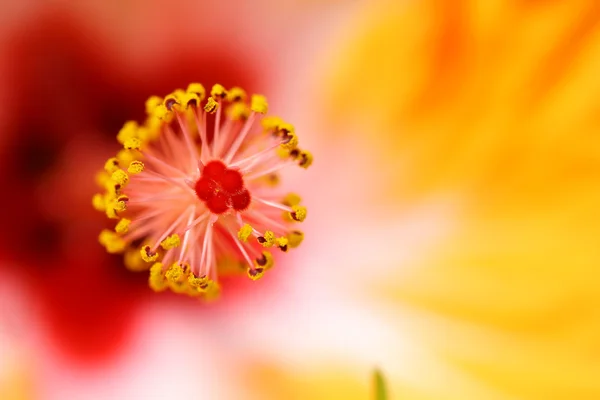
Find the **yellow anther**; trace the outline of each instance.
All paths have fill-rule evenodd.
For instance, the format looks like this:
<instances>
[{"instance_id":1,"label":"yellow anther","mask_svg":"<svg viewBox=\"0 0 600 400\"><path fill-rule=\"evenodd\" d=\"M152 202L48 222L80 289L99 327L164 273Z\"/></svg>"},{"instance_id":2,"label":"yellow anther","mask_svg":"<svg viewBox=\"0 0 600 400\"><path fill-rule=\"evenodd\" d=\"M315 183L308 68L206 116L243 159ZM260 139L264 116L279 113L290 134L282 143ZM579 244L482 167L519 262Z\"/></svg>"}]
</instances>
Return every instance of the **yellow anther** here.
<instances>
[{"instance_id":1,"label":"yellow anther","mask_svg":"<svg viewBox=\"0 0 600 400\"><path fill-rule=\"evenodd\" d=\"M306 150L301 150L298 157L297 156L298 161L298 165L306 169L307 168L313 163L313 154Z\"/></svg>"},{"instance_id":2,"label":"yellow anther","mask_svg":"<svg viewBox=\"0 0 600 400\"><path fill-rule=\"evenodd\" d=\"M291 150L282 146L278 146L276 150L276 154L282 159L286 159L290 158L291 154Z\"/></svg>"},{"instance_id":3,"label":"yellow anther","mask_svg":"<svg viewBox=\"0 0 600 400\"><path fill-rule=\"evenodd\" d=\"M251 102L251 111L263 114L267 113L268 109L268 104L265 96L261 95L255 95L252 95Z\"/></svg>"},{"instance_id":4,"label":"yellow anther","mask_svg":"<svg viewBox=\"0 0 600 400\"><path fill-rule=\"evenodd\" d=\"M117 212L112 205L107 205L105 212L106 216L110 219L118 219L120 218Z\"/></svg>"},{"instance_id":5,"label":"yellow anther","mask_svg":"<svg viewBox=\"0 0 600 400\"><path fill-rule=\"evenodd\" d=\"M144 127L146 131L147 140L151 141L155 141L160 137L161 129L163 125L163 120L162 120L154 115L146 119Z\"/></svg>"},{"instance_id":6,"label":"yellow anther","mask_svg":"<svg viewBox=\"0 0 600 400\"><path fill-rule=\"evenodd\" d=\"M141 258L140 253L134 249L130 249L125 252L124 257L124 264L128 270L138 272L148 270L150 266Z\"/></svg>"},{"instance_id":7,"label":"yellow anther","mask_svg":"<svg viewBox=\"0 0 600 400\"><path fill-rule=\"evenodd\" d=\"M261 257L257 258L255 261L255 266L259 268L263 268L267 270L273 267L274 263L274 260L272 254L268 251L263 251Z\"/></svg>"},{"instance_id":8,"label":"yellow anther","mask_svg":"<svg viewBox=\"0 0 600 400\"><path fill-rule=\"evenodd\" d=\"M129 197L125 195L119 195L116 199L114 205L114 209L119 212L124 212L127 208L127 202L129 201Z\"/></svg>"},{"instance_id":9,"label":"yellow anther","mask_svg":"<svg viewBox=\"0 0 600 400\"><path fill-rule=\"evenodd\" d=\"M209 97L206 104L205 103L204 109L206 112L211 114L215 113L218 107L218 103L215 101L213 97Z\"/></svg>"},{"instance_id":10,"label":"yellow anther","mask_svg":"<svg viewBox=\"0 0 600 400\"><path fill-rule=\"evenodd\" d=\"M123 145L126 150L139 150L141 146L142 143L140 139L136 138L130 138L126 140Z\"/></svg>"},{"instance_id":11,"label":"yellow anther","mask_svg":"<svg viewBox=\"0 0 600 400\"><path fill-rule=\"evenodd\" d=\"M163 99L159 96L153 95L146 100L145 104L145 108L146 112L148 115L152 115L157 107L163 103Z\"/></svg>"},{"instance_id":12,"label":"yellow anther","mask_svg":"<svg viewBox=\"0 0 600 400\"><path fill-rule=\"evenodd\" d=\"M120 253L124 251L126 247L126 243L121 239L119 238L111 241L106 244L106 251L111 254L116 254Z\"/></svg>"},{"instance_id":13,"label":"yellow anther","mask_svg":"<svg viewBox=\"0 0 600 400\"><path fill-rule=\"evenodd\" d=\"M144 169L144 163L140 161L132 161L129 165L127 171L131 174L136 174L141 173Z\"/></svg>"},{"instance_id":14,"label":"yellow anther","mask_svg":"<svg viewBox=\"0 0 600 400\"><path fill-rule=\"evenodd\" d=\"M304 238L304 236L303 232L295 230L288 233L287 237L288 239L288 243L289 247L294 248L298 247L302 242Z\"/></svg>"},{"instance_id":15,"label":"yellow anther","mask_svg":"<svg viewBox=\"0 0 600 400\"><path fill-rule=\"evenodd\" d=\"M137 137L137 131L139 127L136 121L127 121L120 130L117 135L117 141L122 144L123 144L129 139Z\"/></svg>"},{"instance_id":16,"label":"yellow anther","mask_svg":"<svg viewBox=\"0 0 600 400\"><path fill-rule=\"evenodd\" d=\"M209 279L205 276L199 277L197 277L193 274L189 274L188 279L188 284L192 287L198 289L202 291L205 291L208 286Z\"/></svg>"},{"instance_id":17,"label":"yellow anther","mask_svg":"<svg viewBox=\"0 0 600 400\"><path fill-rule=\"evenodd\" d=\"M106 210L106 205L104 200L104 196L101 194L95 194L92 199L92 204L94 208L98 211L103 212Z\"/></svg>"},{"instance_id":18,"label":"yellow anther","mask_svg":"<svg viewBox=\"0 0 600 400\"><path fill-rule=\"evenodd\" d=\"M275 173L271 173L263 177L262 180L263 182L272 187L276 186L280 183L280 179L279 175Z\"/></svg>"},{"instance_id":19,"label":"yellow anther","mask_svg":"<svg viewBox=\"0 0 600 400\"><path fill-rule=\"evenodd\" d=\"M180 244L180 238L178 234L174 234L170 236L169 236L160 243L161 247L165 250L170 250L179 246Z\"/></svg>"},{"instance_id":20,"label":"yellow anther","mask_svg":"<svg viewBox=\"0 0 600 400\"><path fill-rule=\"evenodd\" d=\"M245 120L249 117L250 112L249 108L246 103L240 102L236 102L229 106L227 110L228 116L233 120Z\"/></svg>"},{"instance_id":21,"label":"yellow anther","mask_svg":"<svg viewBox=\"0 0 600 400\"><path fill-rule=\"evenodd\" d=\"M154 110L152 116L154 118L163 121L168 122L170 121L172 117L172 112L163 104L159 104Z\"/></svg>"},{"instance_id":22,"label":"yellow anther","mask_svg":"<svg viewBox=\"0 0 600 400\"><path fill-rule=\"evenodd\" d=\"M180 278L184 275L184 270L181 265L177 262L174 262L169 268L165 274L166 277L169 282L174 283L178 282Z\"/></svg>"},{"instance_id":23,"label":"yellow anther","mask_svg":"<svg viewBox=\"0 0 600 400\"><path fill-rule=\"evenodd\" d=\"M162 104L163 104L165 108L169 111L173 111L176 108L181 104L181 101L179 97L179 92L175 91L165 97Z\"/></svg>"},{"instance_id":24,"label":"yellow anther","mask_svg":"<svg viewBox=\"0 0 600 400\"><path fill-rule=\"evenodd\" d=\"M289 213L290 217L294 220L300 222L304 221L307 215L307 211L306 207L296 205L291 207L293 211Z\"/></svg>"},{"instance_id":25,"label":"yellow anther","mask_svg":"<svg viewBox=\"0 0 600 400\"><path fill-rule=\"evenodd\" d=\"M258 242L262 244L265 247L270 247L274 245L275 243L275 238L276 240L275 234L271 231L266 231L263 236L257 238Z\"/></svg>"},{"instance_id":26,"label":"yellow anther","mask_svg":"<svg viewBox=\"0 0 600 400\"><path fill-rule=\"evenodd\" d=\"M132 160L133 162L136 158L136 153L123 149L122 149L117 153L116 157L119 161L119 163L123 165L128 165Z\"/></svg>"},{"instance_id":27,"label":"yellow anther","mask_svg":"<svg viewBox=\"0 0 600 400\"><path fill-rule=\"evenodd\" d=\"M154 135L151 132L147 127L142 126L138 129L137 133L137 137L142 143L147 142L152 139Z\"/></svg>"},{"instance_id":28,"label":"yellow anther","mask_svg":"<svg viewBox=\"0 0 600 400\"><path fill-rule=\"evenodd\" d=\"M153 252L150 246L148 245L144 245L140 250L140 254L143 260L147 262L153 262L157 260L159 256L158 252Z\"/></svg>"},{"instance_id":29,"label":"yellow anther","mask_svg":"<svg viewBox=\"0 0 600 400\"><path fill-rule=\"evenodd\" d=\"M121 188L125 186L129 181L129 177L125 171L120 169L118 169L112 173L111 178L114 181L119 184Z\"/></svg>"},{"instance_id":30,"label":"yellow anther","mask_svg":"<svg viewBox=\"0 0 600 400\"><path fill-rule=\"evenodd\" d=\"M263 127L265 131L271 131L275 132L277 131L279 126L285 122L279 117L273 116L267 116L262 119L261 124Z\"/></svg>"},{"instance_id":31,"label":"yellow anther","mask_svg":"<svg viewBox=\"0 0 600 400\"><path fill-rule=\"evenodd\" d=\"M220 287L218 283L212 280L209 280L205 289L204 290L203 295L203 299L207 301L211 301L214 300L219 297L220 293Z\"/></svg>"},{"instance_id":32,"label":"yellow anther","mask_svg":"<svg viewBox=\"0 0 600 400\"><path fill-rule=\"evenodd\" d=\"M251 226L248 224L244 224L240 229L238 232L238 237L240 241L246 242L251 234L253 230Z\"/></svg>"},{"instance_id":33,"label":"yellow anther","mask_svg":"<svg viewBox=\"0 0 600 400\"><path fill-rule=\"evenodd\" d=\"M264 274L265 269L263 268L254 268L256 267L250 268L250 266L247 270L247 274L249 278L255 281L261 278Z\"/></svg>"},{"instance_id":34,"label":"yellow anther","mask_svg":"<svg viewBox=\"0 0 600 400\"><path fill-rule=\"evenodd\" d=\"M115 227L115 232L119 234L124 234L128 232L130 224L131 224L131 220L124 218L122 218L117 224Z\"/></svg>"},{"instance_id":35,"label":"yellow anther","mask_svg":"<svg viewBox=\"0 0 600 400\"><path fill-rule=\"evenodd\" d=\"M211 96L215 98L219 98L222 99L226 97L227 96L227 92L226 90L223 86L219 84L214 84L211 90Z\"/></svg>"},{"instance_id":36,"label":"yellow anther","mask_svg":"<svg viewBox=\"0 0 600 400\"><path fill-rule=\"evenodd\" d=\"M238 87L232 87L227 93L227 100L231 102L237 102L244 101L247 97L246 93L242 88Z\"/></svg>"},{"instance_id":37,"label":"yellow anther","mask_svg":"<svg viewBox=\"0 0 600 400\"><path fill-rule=\"evenodd\" d=\"M110 178L105 182L104 187L107 192L107 194L111 195L113 199L120 193L120 190L122 186L117 182Z\"/></svg>"},{"instance_id":38,"label":"yellow anther","mask_svg":"<svg viewBox=\"0 0 600 400\"><path fill-rule=\"evenodd\" d=\"M279 249L285 252L288 250L288 241L287 237L280 237L275 240L275 243Z\"/></svg>"},{"instance_id":39,"label":"yellow anther","mask_svg":"<svg viewBox=\"0 0 600 400\"><path fill-rule=\"evenodd\" d=\"M106 182L110 179L110 175L103 170L96 172L95 179L95 181L98 186L104 188L106 184Z\"/></svg>"},{"instance_id":40,"label":"yellow anther","mask_svg":"<svg viewBox=\"0 0 600 400\"><path fill-rule=\"evenodd\" d=\"M197 95L198 97L198 101L201 102L205 97L206 91L203 85L199 83L192 83L190 84L189 84L186 91L189 93L193 93Z\"/></svg>"},{"instance_id":41,"label":"yellow anther","mask_svg":"<svg viewBox=\"0 0 600 400\"><path fill-rule=\"evenodd\" d=\"M117 158L116 157L112 157L107 160L104 166L104 170L109 174L111 174L117 170L119 169L119 162Z\"/></svg>"},{"instance_id":42,"label":"yellow anther","mask_svg":"<svg viewBox=\"0 0 600 400\"><path fill-rule=\"evenodd\" d=\"M148 282L151 289L157 292L163 291L169 286L165 278L163 271L163 263L154 263L150 269L150 272Z\"/></svg>"},{"instance_id":43,"label":"yellow anther","mask_svg":"<svg viewBox=\"0 0 600 400\"><path fill-rule=\"evenodd\" d=\"M199 97L196 93L187 92L187 93L182 94L181 99L181 104L183 105L184 109L188 109L189 106L198 106L200 102Z\"/></svg>"},{"instance_id":44,"label":"yellow anther","mask_svg":"<svg viewBox=\"0 0 600 400\"><path fill-rule=\"evenodd\" d=\"M284 139L283 137L284 140L281 145L281 147L290 151L296 148L298 144L298 139L297 135L293 132L288 132L290 133L285 134Z\"/></svg>"},{"instance_id":45,"label":"yellow anther","mask_svg":"<svg viewBox=\"0 0 600 400\"><path fill-rule=\"evenodd\" d=\"M108 241L112 240L117 237L118 237L115 232L107 229L103 229L100 233L98 237L99 243L105 246Z\"/></svg>"},{"instance_id":46,"label":"yellow anther","mask_svg":"<svg viewBox=\"0 0 600 400\"><path fill-rule=\"evenodd\" d=\"M118 236L115 232L107 230L103 230L99 236L99 241L106 249L108 253L114 254L119 253L125 250L126 244L124 240Z\"/></svg>"},{"instance_id":47,"label":"yellow anther","mask_svg":"<svg viewBox=\"0 0 600 400\"><path fill-rule=\"evenodd\" d=\"M277 127L277 133L283 136L284 136L290 133L295 133L295 128L292 124L285 122L281 122Z\"/></svg>"},{"instance_id":48,"label":"yellow anther","mask_svg":"<svg viewBox=\"0 0 600 400\"><path fill-rule=\"evenodd\" d=\"M282 202L284 205L291 206L299 205L301 201L301 197L298 194L294 193L289 193L283 198Z\"/></svg>"}]
</instances>

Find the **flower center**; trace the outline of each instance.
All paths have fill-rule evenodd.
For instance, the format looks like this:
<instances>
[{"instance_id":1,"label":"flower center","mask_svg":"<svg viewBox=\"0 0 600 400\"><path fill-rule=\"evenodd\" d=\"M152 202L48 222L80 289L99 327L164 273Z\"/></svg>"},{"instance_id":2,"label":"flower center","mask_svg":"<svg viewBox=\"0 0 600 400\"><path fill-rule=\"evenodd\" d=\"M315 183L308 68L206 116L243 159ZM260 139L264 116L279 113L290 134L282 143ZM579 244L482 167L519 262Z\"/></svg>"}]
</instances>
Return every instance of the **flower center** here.
<instances>
[{"instance_id":1,"label":"flower center","mask_svg":"<svg viewBox=\"0 0 600 400\"><path fill-rule=\"evenodd\" d=\"M205 165L201 175L195 185L195 190L197 195L206 205L209 210L215 214L222 214L226 212L230 209L237 211L243 211L249 206L251 199L249 191L245 188L242 174L237 170L228 168L220 161L214 160L209 162Z\"/></svg>"}]
</instances>

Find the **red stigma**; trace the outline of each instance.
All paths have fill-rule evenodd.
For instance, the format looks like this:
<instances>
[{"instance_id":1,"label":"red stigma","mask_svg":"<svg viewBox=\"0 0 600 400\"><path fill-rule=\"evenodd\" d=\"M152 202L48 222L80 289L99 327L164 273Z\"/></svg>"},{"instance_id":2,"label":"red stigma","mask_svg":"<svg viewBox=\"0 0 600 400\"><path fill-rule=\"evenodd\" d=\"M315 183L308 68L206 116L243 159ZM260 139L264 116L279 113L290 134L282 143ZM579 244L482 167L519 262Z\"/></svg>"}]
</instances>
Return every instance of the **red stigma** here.
<instances>
[{"instance_id":1,"label":"red stigma","mask_svg":"<svg viewBox=\"0 0 600 400\"><path fill-rule=\"evenodd\" d=\"M201 177L196 183L195 188L196 194L205 204L210 211L215 214L222 214L226 212L231 208L237 211L243 211L249 206L251 199L250 193L245 189L242 174L237 170L233 169L229 169L220 161L215 160L208 163L204 166Z\"/></svg>"}]
</instances>

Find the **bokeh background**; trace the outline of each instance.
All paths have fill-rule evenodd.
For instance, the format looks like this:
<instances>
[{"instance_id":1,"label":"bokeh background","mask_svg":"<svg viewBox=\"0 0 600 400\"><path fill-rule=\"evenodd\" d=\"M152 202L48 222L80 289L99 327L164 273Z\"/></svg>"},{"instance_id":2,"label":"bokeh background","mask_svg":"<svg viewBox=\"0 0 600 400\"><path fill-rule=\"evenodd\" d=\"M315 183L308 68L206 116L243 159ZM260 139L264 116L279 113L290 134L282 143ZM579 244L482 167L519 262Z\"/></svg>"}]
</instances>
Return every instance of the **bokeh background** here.
<instances>
[{"instance_id":1,"label":"bokeh background","mask_svg":"<svg viewBox=\"0 0 600 400\"><path fill-rule=\"evenodd\" d=\"M0 242L0 399L372 399L371 371L383 370L392 399L600 399L600 137L600 3L595 0L332 0L174 1L0 1ZM302 195L309 209L304 245L257 283L241 278L225 280L222 299L210 305L148 290L145 274L131 273L97 244L97 234L107 222L91 208L95 172L116 148L114 136L125 120L142 118L144 99L153 94L163 95L192 81L238 85L268 95L272 111L293 122L304 146L313 150L316 162L308 171L290 171L284 179Z\"/></svg>"}]
</instances>

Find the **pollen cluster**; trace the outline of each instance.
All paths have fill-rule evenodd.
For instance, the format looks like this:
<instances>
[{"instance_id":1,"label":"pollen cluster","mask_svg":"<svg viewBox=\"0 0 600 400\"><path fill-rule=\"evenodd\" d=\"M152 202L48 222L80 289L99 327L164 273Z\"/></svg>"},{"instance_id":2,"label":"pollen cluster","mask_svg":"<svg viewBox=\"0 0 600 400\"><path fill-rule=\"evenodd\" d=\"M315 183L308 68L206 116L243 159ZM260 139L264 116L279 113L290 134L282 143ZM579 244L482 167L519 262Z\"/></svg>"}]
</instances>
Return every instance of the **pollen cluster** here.
<instances>
[{"instance_id":1,"label":"pollen cluster","mask_svg":"<svg viewBox=\"0 0 600 400\"><path fill-rule=\"evenodd\" d=\"M305 235L295 227L307 217L307 211L298 195L277 193L273 185L279 182L278 173L285 167L295 165L306 168L312 164L313 158L310 152L300 148L294 127L280 118L266 115L268 108L266 97L259 95L247 96L244 90L238 87L227 90L220 84L214 85L208 96L202 84L192 83L186 90L178 89L163 98L152 95L146 102L146 120L141 124L134 121L126 122L117 135L121 150L106 162L96 178L103 191L92 198L93 207L115 221L114 229L104 229L99 236L99 241L109 253L123 253L126 267L135 271L149 271L149 287L158 292L167 290L205 299L214 299L219 293L218 275L232 269L246 274L252 281L261 278L274 264L273 250L285 252L300 245Z\"/></svg>"}]
</instances>

